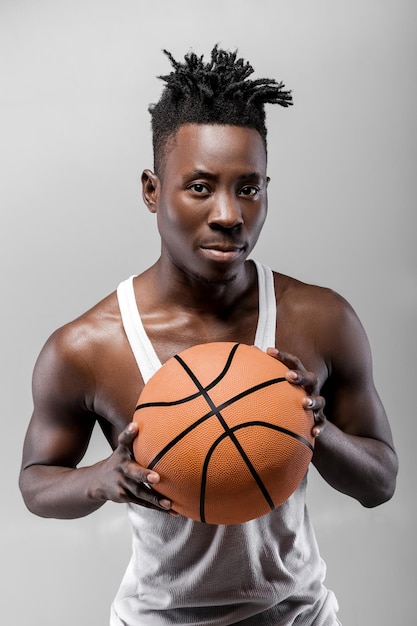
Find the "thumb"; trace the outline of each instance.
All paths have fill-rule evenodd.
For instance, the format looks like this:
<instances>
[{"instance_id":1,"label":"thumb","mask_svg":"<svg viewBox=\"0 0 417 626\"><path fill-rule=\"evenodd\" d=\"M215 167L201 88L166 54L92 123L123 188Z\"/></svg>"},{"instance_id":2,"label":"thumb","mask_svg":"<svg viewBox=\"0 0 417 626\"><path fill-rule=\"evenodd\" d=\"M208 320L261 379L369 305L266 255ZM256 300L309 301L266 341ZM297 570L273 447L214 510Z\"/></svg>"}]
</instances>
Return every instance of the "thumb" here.
<instances>
[{"instance_id":1,"label":"thumb","mask_svg":"<svg viewBox=\"0 0 417 626\"><path fill-rule=\"evenodd\" d=\"M133 441L138 434L139 429L137 422L131 421L127 426L121 433L118 438L119 445L125 446L131 449Z\"/></svg>"}]
</instances>

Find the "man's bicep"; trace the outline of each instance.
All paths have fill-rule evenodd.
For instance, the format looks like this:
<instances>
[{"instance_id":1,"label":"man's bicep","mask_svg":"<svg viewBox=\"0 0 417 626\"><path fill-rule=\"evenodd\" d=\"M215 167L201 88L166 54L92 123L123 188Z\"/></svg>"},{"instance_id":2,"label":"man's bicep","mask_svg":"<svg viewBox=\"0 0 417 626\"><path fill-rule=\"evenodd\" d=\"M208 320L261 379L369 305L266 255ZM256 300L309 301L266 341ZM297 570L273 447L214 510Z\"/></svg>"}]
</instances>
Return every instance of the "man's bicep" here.
<instances>
[{"instance_id":1,"label":"man's bicep","mask_svg":"<svg viewBox=\"0 0 417 626\"><path fill-rule=\"evenodd\" d=\"M344 432L351 435L375 439L383 442L392 447L393 445L391 431L384 407L373 383L362 386L344 381L340 383L333 382L331 386L327 385L323 391L326 402L325 414L328 419Z\"/></svg>"},{"instance_id":2,"label":"man's bicep","mask_svg":"<svg viewBox=\"0 0 417 626\"><path fill-rule=\"evenodd\" d=\"M22 468L24 469L32 465L52 465L68 467L75 467L82 459L87 448L95 422L95 416L67 413L64 408L47 413L34 411L26 435L24 444Z\"/></svg>"},{"instance_id":3,"label":"man's bicep","mask_svg":"<svg viewBox=\"0 0 417 626\"><path fill-rule=\"evenodd\" d=\"M95 416L86 409L85 402L85 390L88 383L86 375L81 366L59 346L59 342L51 340L43 349L35 367L33 378L33 398L34 408L25 439L23 458L23 467L36 464L74 467L82 458L88 445L95 422Z\"/></svg>"},{"instance_id":4,"label":"man's bicep","mask_svg":"<svg viewBox=\"0 0 417 626\"><path fill-rule=\"evenodd\" d=\"M322 390L324 396L326 400L326 414L329 420L348 434L377 439L392 446L392 436L386 413L374 383L371 351L366 333L361 323L352 309L346 306L338 322L338 326L334 329L333 338L330 375Z\"/></svg>"}]
</instances>

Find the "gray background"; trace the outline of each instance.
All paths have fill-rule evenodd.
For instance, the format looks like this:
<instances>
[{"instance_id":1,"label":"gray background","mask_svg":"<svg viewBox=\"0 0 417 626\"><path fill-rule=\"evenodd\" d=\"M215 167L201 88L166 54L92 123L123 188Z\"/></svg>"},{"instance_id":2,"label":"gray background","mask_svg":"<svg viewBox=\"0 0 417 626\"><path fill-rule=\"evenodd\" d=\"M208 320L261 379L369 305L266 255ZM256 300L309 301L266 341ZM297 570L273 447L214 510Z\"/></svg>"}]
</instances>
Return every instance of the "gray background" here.
<instances>
[{"instance_id":1,"label":"gray background","mask_svg":"<svg viewBox=\"0 0 417 626\"><path fill-rule=\"evenodd\" d=\"M337 592L344 626L389 626L414 623L416 580L415 423L416 275L415 212L416 190L416 6L413 0L294 0L220 1L158 0L148 3L137 0L0 0L1 317L2 452L1 457L1 623L40 626L100 626L107 623L109 606L129 557L130 534L124 507L110 504L90 517L75 521L44 520L27 513L16 489L22 442L31 410L30 379L36 356L50 333L112 291L120 280L145 268L157 258L159 247L154 219L142 206L139 182L141 170L152 165L147 105L158 98L162 84L154 76L168 72L170 66L160 50L166 46L178 59L190 48L208 54L214 42L235 49L254 64L257 76L281 77L294 92L295 106L290 110L269 107L270 215L255 256L279 270L336 289L352 303L366 327L373 349L376 381L390 417L401 464L397 494L390 503L371 511L329 489L312 470L309 501L322 552L328 564L328 585ZM86 463L109 453L97 434Z\"/></svg>"}]
</instances>

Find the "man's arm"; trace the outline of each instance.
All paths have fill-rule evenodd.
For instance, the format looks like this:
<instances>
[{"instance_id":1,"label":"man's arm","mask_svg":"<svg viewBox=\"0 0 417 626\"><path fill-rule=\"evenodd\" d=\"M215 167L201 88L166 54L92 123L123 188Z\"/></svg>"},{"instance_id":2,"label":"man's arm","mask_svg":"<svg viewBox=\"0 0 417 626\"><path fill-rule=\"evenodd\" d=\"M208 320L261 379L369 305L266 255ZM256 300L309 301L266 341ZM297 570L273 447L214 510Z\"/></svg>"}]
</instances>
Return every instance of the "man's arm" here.
<instances>
[{"instance_id":1,"label":"man's arm","mask_svg":"<svg viewBox=\"0 0 417 626\"><path fill-rule=\"evenodd\" d=\"M328 379L320 390L315 373L306 371L300 361L291 355L280 353L279 357L291 370L287 375L290 382L303 386L309 395L304 407L313 409L320 435L316 437L313 463L325 480L337 490L358 500L363 506L374 507L390 499L395 489L398 462L387 417L373 381L371 352L365 332L355 313L343 299L333 293L331 303L327 302L325 321L315 341L319 345L329 373Z\"/></svg>"},{"instance_id":2,"label":"man's arm","mask_svg":"<svg viewBox=\"0 0 417 626\"><path fill-rule=\"evenodd\" d=\"M392 498L395 489L398 464L388 420L383 406L374 384L371 352L367 336L360 322L351 307L340 298L339 305L336 311L330 331L328 343L330 375L321 392L325 396L326 404L325 412L328 422L322 436L317 439L313 462L320 473L328 483L340 491L357 499L363 506L374 507Z\"/></svg>"},{"instance_id":3,"label":"man's arm","mask_svg":"<svg viewBox=\"0 0 417 626\"><path fill-rule=\"evenodd\" d=\"M130 501L160 510L168 508L164 498L144 486L144 482L156 485L159 480L158 475L136 464L132 455L132 443L137 434L137 427L130 423L119 436L119 444L109 457L88 467L77 468L87 449L96 418L88 405L92 405L91 396L94 392L94 380L70 331L61 330L54 334L41 352L34 371L33 383L34 410L25 439L20 484L23 497L29 510L40 516L66 519L85 516L101 507L106 501L125 502Z\"/></svg>"}]
</instances>

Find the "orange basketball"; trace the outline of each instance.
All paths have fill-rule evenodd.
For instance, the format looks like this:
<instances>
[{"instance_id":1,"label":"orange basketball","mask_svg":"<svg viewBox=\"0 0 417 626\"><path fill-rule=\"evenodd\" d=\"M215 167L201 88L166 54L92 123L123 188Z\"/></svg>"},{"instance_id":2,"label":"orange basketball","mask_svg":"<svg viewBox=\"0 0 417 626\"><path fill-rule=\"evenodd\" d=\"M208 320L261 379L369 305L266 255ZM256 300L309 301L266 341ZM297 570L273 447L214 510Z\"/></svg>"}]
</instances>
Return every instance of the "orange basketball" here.
<instances>
[{"instance_id":1,"label":"orange basketball","mask_svg":"<svg viewBox=\"0 0 417 626\"><path fill-rule=\"evenodd\" d=\"M199 345L188 349L167 361L146 384L139 398L134 417L139 426L139 436L135 439L134 452L137 463L160 473L160 491L172 501L172 508L180 514L198 521L215 524L237 524L259 517L279 506L292 495L304 476L312 457L314 442L311 432L314 420L311 412L302 407L303 390L288 383L284 377L287 366L253 346L224 342Z\"/></svg>"}]
</instances>

